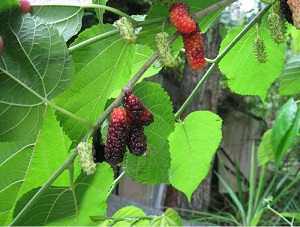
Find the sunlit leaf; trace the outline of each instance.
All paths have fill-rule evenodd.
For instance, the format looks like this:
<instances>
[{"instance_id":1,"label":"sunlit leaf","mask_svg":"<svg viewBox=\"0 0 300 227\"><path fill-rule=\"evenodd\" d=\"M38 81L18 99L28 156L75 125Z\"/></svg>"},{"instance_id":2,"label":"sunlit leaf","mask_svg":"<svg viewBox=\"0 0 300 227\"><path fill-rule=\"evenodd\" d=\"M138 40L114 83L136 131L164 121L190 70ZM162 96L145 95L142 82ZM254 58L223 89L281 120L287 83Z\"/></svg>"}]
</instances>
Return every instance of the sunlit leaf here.
<instances>
[{"instance_id":1,"label":"sunlit leaf","mask_svg":"<svg viewBox=\"0 0 300 227\"><path fill-rule=\"evenodd\" d=\"M176 211L170 208L168 208L164 213L162 216L155 217L151 222L151 226L182 226L182 222L180 217Z\"/></svg>"},{"instance_id":2,"label":"sunlit leaf","mask_svg":"<svg viewBox=\"0 0 300 227\"><path fill-rule=\"evenodd\" d=\"M66 44L62 38L52 26L45 25L40 19L31 17L29 13L25 15L16 9L8 14L0 15L0 33L3 38L4 48L0 60L0 140L15 140L16 138L29 136L38 132L42 125L46 109L45 102L57 96L70 85L74 73L74 69L72 63L72 59L69 54Z\"/></svg>"},{"instance_id":3,"label":"sunlit leaf","mask_svg":"<svg viewBox=\"0 0 300 227\"><path fill-rule=\"evenodd\" d=\"M168 170L170 166L170 158L169 147L167 139L169 135L174 129L174 114L172 113L173 109L170 99L166 92L158 84L147 82L139 83L134 87L133 92L137 97L141 99L146 107L149 108L154 116L154 122L148 126L144 127L147 138L147 147L146 156L137 157L128 153L128 157L125 170L128 174L131 177L138 182L151 184L166 183L168 182Z\"/></svg>"},{"instance_id":4,"label":"sunlit leaf","mask_svg":"<svg viewBox=\"0 0 300 227\"><path fill-rule=\"evenodd\" d=\"M174 132L170 135L169 139L171 156L171 165L169 175L172 186L185 193L189 201L194 191L205 177L209 171L212 159L217 149L222 137L222 129L221 131L222 121L218 115L208 111L197 111L188 115L183 122L177 124Z\"/></svg>"}]
</instances>

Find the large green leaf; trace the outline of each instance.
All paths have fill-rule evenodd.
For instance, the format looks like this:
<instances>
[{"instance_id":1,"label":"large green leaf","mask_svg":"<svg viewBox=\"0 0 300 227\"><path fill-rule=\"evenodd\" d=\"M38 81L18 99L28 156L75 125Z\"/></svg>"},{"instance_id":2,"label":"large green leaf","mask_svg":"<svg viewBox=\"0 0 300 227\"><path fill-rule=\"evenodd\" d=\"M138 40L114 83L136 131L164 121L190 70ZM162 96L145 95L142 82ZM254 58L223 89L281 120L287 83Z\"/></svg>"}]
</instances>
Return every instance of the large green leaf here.
<instances>
[{"instance_id":1,"label":"large green leaf","mask_svg":"<svg viewBox=\"0 0 300 227\"><path fill-rule=\"evenodd\" d=\"M17 0L1 0L0 5L0 13L2 13L6 11L8 11L14 7L19 7L19 4Z\"/></svg>"},{"instance_id":2,"label":"large green leaf","mask_svg":"<svg viewBox=\"0 0 300 227\"><path fill-rule=\"evenodd\" d=\"M38 136L38 140L33 138L34 142L26 140L16 141L13 143L0 143L1 153L0 176L6 176L6 180L0 184L0 199L3 205L0 217L0 225L8 224L9 221L11 221L12 213L16 201L24 194L34 188L41 187L62 164L66 160L69 155L69 149L71 142L60 127L53 109L48 109L43 128ZM69 184L69 178L66 172L64 172L59 179L54 182L53 186L65 186ZM78 163L76 161L74 172L75 177L79 175L81 169ZM6 196L8 192L10 196Z\"/></svg>"},{"instance_id":3,"label":"large green leaf","mask_svg":"<svg viewBox=\"0 0 300 227\"><path fill-rule=\"evenodd\" d=\"M296 102L291 97L281 108L278 113L276 117L274 125L272 131L271 140L273 148L276 166L279 167L282 159L294 141L299 132L300 124L300 110L299 110Z\"/></svg>"},{"instance_id":4,"label":"large green leaf","mask_svg":"<svg viewBox=\"0 0 300 227\"><path fill-rule=\"evenodd\" d=\"M55 187L53 186L46 190L45 192L33 207L29 209L25 216L16 224L21 225L29 225L33 226L40 225L50 225L55 226L59 225L66 226L74 226L83 225L87 226L96 224L90 219L90 216L99 215L105 215L107 205L106 203L108 191L113 182L113 170L107 163L97 164L97 170L93 175L89 176L84 173L81 174L74 183L74 187ZM36 193L37 189L36 189L24 195L19 201L16 208L15 215L26 205L29 199Z\"/></svg>"},{"instance_id":5,"label":"large green leaf","mask_svg":"<svg viewBox=\"0 0 300 227\"><path fill-rule=\"evenodd\" d=\"M11 12L0 16L0 33L3 38L4 46L0 61L0 140L3 141L15 140L16 138L29 136L38 132L42 125L46 107L44 103L48 100L54 98L67 88L70 84L74 73L74 69L72 63L72 59L69 55L66 44L57 31L51 26L44 24L37 18L33 18L28 14L24 15L18 8Z\"/></svg>"},{"instance_id":6,"label":"large green leaf","mask_svg":"<svg viewBox=\"0 0 300 227\"><path fill-rule=\"evenodd\" d=\"M125 168L126 173L135 180L144 183L150 184L167 183L168 181L168 170L170 166L170 158L169 147L167 139L169 135L174 129L174 114L172 113L173 109L170 99L166 92L157 84L148 82L144 82L136 85L133 90L133 93L142 100L145 106L150 109L150 110L154 116L154 122L148 126L145 127L145 133L147 137L147 155L138 157L134 156L129 153Z\"/></svg>"},{"instance_id":7,"label":"large green leaf","mask_svg":"<svg viewBox=\"0 0 300 227\"><path fill-rule=\"evenodd\" d=\"M226 55L219 64L220 70L224 73L228 80L228 85L233 92L243 95L257 95L264 99L271 85L280 74L284 63L285 48L285 44L278 45L271 40L270 32L267 28L261 27L260 29L260 33L265 43L268 62L264 63L260 63L256 60L253 48L253 42L257 35L256 29L250 29L232 49ZM244 27L237 27L230 30L221 45L220 52L226 48L241 31Z\"/></svg>"},{"instance_id":8,"label":"large green leaf","mask_svg":"<svg viewBox=\"0 0 300 227\"><path fill-rule=\"evenodd\" d=\"M282 71L282 73L279 78L280 86L279 93L282 95L291 95L300 93L300 54L298 54L289 59Z\"/></svg>"},{"instance_id":9,"label":"large green leaf","mask_svg":"<svg viewBox=\"0 0 300 227\"><path fill-rule=\"evenodd\" d=\"M83 50L77 51L72 55L75 63L76 75L73 81L72 86L61 95L54 100L57 104L63 107L71 112L92 123L100 116L104 109L107 99L118 89L121 93L121 88L129 81L131 74L131 70L135 57L135 45L127 44L117 35L116 35L88 46ZM65 116L61 113L57 113L66 132L74 141L78 141L85 135L89 128L88 126L82 124L75 120ZM75 44L108 31L115 29L112 25L97 25L81 33Z\"/></svg>"},{"instance_id":10,"label":"large green leaf","mask_svg":"<svg viewBox=\"0 0 300 227\"><path fill-rule=\"evenodd\" d=\"M42 18L45 23L54 25L58 29L59 33L63 36L65 41L69 40L69 39L80 31L82 24L83 10L79 5L85 5L91 2L88 0L82 1L84 0L71 0L65 1L64 5L61 0L30 0L32 6L30 13L34 16Z\"/></svg>"},{"instance_id":11,"label":"large green leaf","mask_svg":"<svg viewBox=\"0 0 300 227\"><path fill-rule=\"evenodd\" d=\"M222 121L218 115L208 111L197 111L188 115L183 122L177 124L174 132L170 135L169 139L171 158L171 165L169 173L170 183L176 188L186 194L186 195L190 202L192 194L207 174L209 170L211 161L217 149L222 137L222 129L221 131Z\"/></svg>"}]
</instances>

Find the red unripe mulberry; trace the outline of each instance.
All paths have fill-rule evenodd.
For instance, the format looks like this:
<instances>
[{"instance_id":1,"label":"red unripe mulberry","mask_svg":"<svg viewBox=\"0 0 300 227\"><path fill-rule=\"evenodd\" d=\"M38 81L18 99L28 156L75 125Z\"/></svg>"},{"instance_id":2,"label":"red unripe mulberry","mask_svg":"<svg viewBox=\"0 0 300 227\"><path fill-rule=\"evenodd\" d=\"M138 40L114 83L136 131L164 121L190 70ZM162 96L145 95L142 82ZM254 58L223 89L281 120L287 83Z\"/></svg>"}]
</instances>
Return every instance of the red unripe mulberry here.
<instances>
[{"instance_id":1,"label":"red unripe mulberry","mask_svg":"<svg viewBox=\"0 0 300 227\"><path fill-rule=\"evenodd\" d=\"M169 12L170 20L174 27L180 32L186 34L188 34L192 32L196 29L197 25L196 23L191 16L189 7L185 4L181 2L176 2L174 3L173 3L169 10Z\"/></svg>"},{"instance_id":2,"label":"red unripe mulberry","mask_svg":"<svg viewBox=\"0 0 300 227\"><path fill-rule=\"evenodd\" d=\"M188 62L191 68L192 68L196 71L200 70L206 66L205 53L204 49L203 48L203 44L202 37L200 33L200 29L197 25L197 29L193 32L189 34L182 34L183 42L184 42L184 46Z\"/></svg>"}]
</instances>

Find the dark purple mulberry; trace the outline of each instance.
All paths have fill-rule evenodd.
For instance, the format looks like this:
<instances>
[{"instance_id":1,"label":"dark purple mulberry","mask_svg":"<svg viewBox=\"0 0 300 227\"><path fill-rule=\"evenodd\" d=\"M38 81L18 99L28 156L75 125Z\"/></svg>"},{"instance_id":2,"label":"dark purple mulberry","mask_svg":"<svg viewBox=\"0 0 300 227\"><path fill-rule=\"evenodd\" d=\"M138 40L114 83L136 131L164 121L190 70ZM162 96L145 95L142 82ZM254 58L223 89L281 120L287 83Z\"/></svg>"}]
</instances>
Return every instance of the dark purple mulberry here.
<instances>
[{"instance_id":1,"label":"dark purple mulberry","mask_svg":"<svg viewBox=\"0 0 300 227\"><path fill-rule=\"evenodd\" d=\"M142 125L132 125L127 145L131 154L138 156L140 156L146 152L147 146L146 136L144 133L144 129Z\"/></svg>"},{"instance_id":2,"label":"dark purple mulberry","mask_svg":"<svg viewBox=\"0 0 300 227\"><path fill-rule=\"evenodd\" d=\"M125 96L123 98L123 105L128 115L131 119L133 124L146 126L152 123L154 120L152 113L146 108L140 99L136 97L133 93L129 92L126 92Z\"/></svg>"},{"instance_id":3,"label":"dark purple mulberry","mask_svg":"<svg viewBox=\"0 0 300 227\"><path fill-rule=\"evenodd\" d=\"M128 117L126 112L124 108L114 108L111 114L110 122L108 130L106 145L104 152L104 155L107 161L112 164L118 164L122 162L123 160L124 155L126 151L126 144L128 139L131 126L131 121Z\"/></svg>"}]
</instances>

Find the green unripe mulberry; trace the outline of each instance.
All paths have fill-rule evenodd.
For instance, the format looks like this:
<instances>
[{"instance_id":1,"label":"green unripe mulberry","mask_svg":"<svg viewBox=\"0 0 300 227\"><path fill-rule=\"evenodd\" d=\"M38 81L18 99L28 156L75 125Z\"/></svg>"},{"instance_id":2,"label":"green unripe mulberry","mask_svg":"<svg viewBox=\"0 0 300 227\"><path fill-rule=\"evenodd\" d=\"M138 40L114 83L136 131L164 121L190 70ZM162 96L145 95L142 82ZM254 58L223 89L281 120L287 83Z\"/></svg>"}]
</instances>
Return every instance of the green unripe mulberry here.
<instances>
[{"instance_id":1,"label":"green unripe mulberry","mask_svg":"<svg viewBox=\"0 0 300 227\"><path fill-rule=\"evenodd\" d=\"M279 15L279 14L271 12L268 17L268 21L270 28L271 36L274 41L278 44L284 43L285 39L286 28L284 19Z\"/></svg>"},{"instance_id":2,"label":"green unripe mulberry","mask_svg":"<svg viewBox=\"0 0 300 227\"><path fill-rule=\"evenodd\" d=\"M177 63L175 58L172 52L171 47L169 43L169 37L168 33L164 32L161 32L156 35L156 45L161 63L168 67L174 67L176 64Z\"/></svg>"},{"instance_id":3,"label":"green unripe mulberry","mask_svg":"<svg viewBox=\"0 0 300 227\"><path fill-rule=\"evenodd\" d=\"M122 18L116 21L115 23L119 30L120 35L126 43L134 43L136 41L137 37L135 33L135 30L132 24L127 18L123 17Z\"/></svg>"},{"instance_id":4,"label":"green unripe mulberry","mask_svg":"<svg viewBox=\"0 0 300 227\"><path fill-rule=\"evenodd\" d=\"M261 63L265 63L267 60L267 56L265 50L265 45L263 39L259 36L258 35L254 41L253 46L256 59Z\"/></svg>"}]
</instances>

